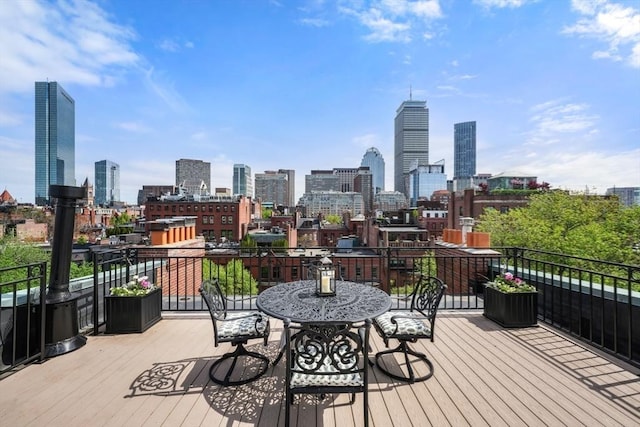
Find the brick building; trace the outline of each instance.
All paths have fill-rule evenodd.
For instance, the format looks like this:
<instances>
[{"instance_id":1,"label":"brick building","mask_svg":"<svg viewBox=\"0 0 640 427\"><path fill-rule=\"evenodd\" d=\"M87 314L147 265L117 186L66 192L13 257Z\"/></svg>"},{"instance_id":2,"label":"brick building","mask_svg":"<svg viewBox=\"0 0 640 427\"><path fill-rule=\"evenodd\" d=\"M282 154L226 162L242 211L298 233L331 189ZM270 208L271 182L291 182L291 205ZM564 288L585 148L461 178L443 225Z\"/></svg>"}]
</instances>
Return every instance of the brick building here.
<instances>
[{"instance_id":1,"label":"brick building","mask_svg":"<svg viewBox=\"0 0 640 427\"><path fill-rule=\"evenodd\" d=\"M226 241L239 242L246 233L255 214L261 210L260 204L245 196L237 196L223 197L212 196L210 197L203 197L198 201L185 198L180 200L164 199L148 200L145 209L145 216L148 221L153 221L175 217L195 217L196 235L203 235L207 241Z\"/></svg>"}]
</instances>

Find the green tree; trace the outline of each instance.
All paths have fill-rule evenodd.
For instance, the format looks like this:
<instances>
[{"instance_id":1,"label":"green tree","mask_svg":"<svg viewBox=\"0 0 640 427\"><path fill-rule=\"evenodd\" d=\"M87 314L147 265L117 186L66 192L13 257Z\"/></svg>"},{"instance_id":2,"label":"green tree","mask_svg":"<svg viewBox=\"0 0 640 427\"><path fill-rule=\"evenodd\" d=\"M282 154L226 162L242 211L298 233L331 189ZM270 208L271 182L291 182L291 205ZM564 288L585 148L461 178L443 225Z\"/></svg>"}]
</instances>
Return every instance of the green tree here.
<instances>
[{"instance_id":1,"label":"green tree","mask_svg":"<svg viewBox=\"0 0 640 427\"><path fill-rule=\"evenodd\" d=\"M491 233L493 246L516 246L612 262L627 263L638 262L638 253L633 251L633 242L640 242L640 207L627 208L621 205L616 198L608 198L581 194L575 195L562 191L549 191L531 195L529 206L510 210L503 214L489 208L479 219L477 230Z\"/></svg>"},{"instance_id":2,"label":"green tree","mask_svg":"<svg viewBox=\"0 0 640 427\"><path fill-rule=\"evenodd\" d=\"M217 278L221 288L226 295L253 295L257 294L257 281L253 277L248 269L246 269L241 259L232 259L227 264L221 265L215 263L211 261L205 261L203 264L203 279Z\"/></svg>"},{"instance_id":3,"label":"green tree","mask_svg":"<svg viewBox=\"0 0 640 427\"><path fill-rule=\"evenodd\" d=\"M270 208L263 207L261 211L262 217L263 219L267 219L271 218L273 214L273 210Z\"/></svg>"},{"instance_id":4,"label":"green tree","mask_svg":"<svg viewBox=\"0 0 640 427\"><path fill-rule=\"evenodd\" d=\"M340 215L332 214L327 214L323 219L329 223L332 224L342 224L343 220L341 216Z\"/></svg>"}]
</instances>

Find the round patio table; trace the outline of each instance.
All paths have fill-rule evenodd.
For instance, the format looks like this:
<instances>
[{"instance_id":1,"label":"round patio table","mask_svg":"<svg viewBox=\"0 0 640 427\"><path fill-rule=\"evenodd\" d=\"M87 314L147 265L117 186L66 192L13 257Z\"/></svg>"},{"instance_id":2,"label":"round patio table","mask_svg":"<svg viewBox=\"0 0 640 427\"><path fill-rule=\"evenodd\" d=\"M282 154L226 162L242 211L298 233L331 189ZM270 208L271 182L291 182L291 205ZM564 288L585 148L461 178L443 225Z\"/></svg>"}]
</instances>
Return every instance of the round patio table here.
<instances>
[{"instance_id":1,"label":"round patio table","mask_svg":"<svg viewBox=\"0 0 640 427\"><path fill-rule=\"evenodd\" d=\"M391 307L391 299L387 293L382 290L372 286L348 281L336 280L336 296L316 296L314 280L303 280L298 281L283 283L269 288L260 293L257 298L256 305L263 312L270 316L280 319L288 319L293 322L305 324L338 323L354 323L374 318L388 311Z\"/></svg>"}]
</instances>

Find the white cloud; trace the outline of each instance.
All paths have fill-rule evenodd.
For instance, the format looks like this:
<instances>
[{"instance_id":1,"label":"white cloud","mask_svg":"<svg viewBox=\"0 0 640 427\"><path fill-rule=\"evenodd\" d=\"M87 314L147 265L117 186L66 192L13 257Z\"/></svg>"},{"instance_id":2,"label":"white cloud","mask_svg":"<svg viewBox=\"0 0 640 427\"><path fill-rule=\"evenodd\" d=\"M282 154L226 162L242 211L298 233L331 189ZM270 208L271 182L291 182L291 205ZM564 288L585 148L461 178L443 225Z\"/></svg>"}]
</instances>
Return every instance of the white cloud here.
<instances>
[{"instance_id":1,"label":"white cloud","mask_svg":"<svg viewBox=\"0 0 640 427\"><path fill-rule=\"evenodd\" d=\"M305 19L300 19L299 21L302 25L320 28L328 26L330 24L329 21L323 19L317 18L303 18Z\"/></svg>"},{"instance_id":2,"label":"white cloud","mask_svg":"<svg viewBox=\"0 0 640 427\"><path fill-rule=\"evenodd\" d=\"M114 125L114 126L120 129L135 133L147 133L152 130L147 126L138 122L121 122Z\"/></svg>"},{"instance_id":3,"label":"white cloud","mask_svg":"<svg viewBox=\"0 0 640 427\"><path fill-rule=\"evenodd\" d=\"M583 16L574 25L566 27L562 30L562 34L575 35L581 37L594 39L608 45L606 50L595 50L592 56L595 59L610 59L616 61L624 60L633 67L640 68L640 10L604 0L589 2L582 0L572 0L572 8Z\"/></svg>"},{"instance_id":4,"label":"white cloud","mask_svg":"<svg viewBox=\"0 0 640 427\"><path fill-rule=\"evenodd\" d=\"M379 0L366 4L355 2L345 5L339 6L338 11L344 15L356 18L370 32L363 39L372 42L400 42L405 43L410 42L415 35L420 35L423 39L428 40L434 37L433 32L427 31L423 28L433 21L444 17L438 0L420 0L416 1L402 0Z\"/></svg>"},{"instance_id":5,"label":"white cloud","mask_svg":"<svg viewBox=\"0 0 640 427\"><path fill-rule=\"evenodd\" d=\"M61 1L54 3L43 3L32 1L21 1L13 3L10 7L0 7L0 44L2 48L2 61L0 61L0 92L24 92L33 91L33 81L49 79L86 85L111 85L117 78L120 69L136 67L141 60L128 43L137 35L130 29L115 23L97 4L84 0Z\"/></svg>"},{"instance_id":6,"label":"white cloud","mask_svg":"<svg viewBox=\"0 0 640 427\"><path fill-rule=\"evenodd\" d=\"M473 0L473 3L481 6L488 9L491 8L515 8L522 7L528 3L532 3L538 0Z\"/></svg>"}]
</instances>

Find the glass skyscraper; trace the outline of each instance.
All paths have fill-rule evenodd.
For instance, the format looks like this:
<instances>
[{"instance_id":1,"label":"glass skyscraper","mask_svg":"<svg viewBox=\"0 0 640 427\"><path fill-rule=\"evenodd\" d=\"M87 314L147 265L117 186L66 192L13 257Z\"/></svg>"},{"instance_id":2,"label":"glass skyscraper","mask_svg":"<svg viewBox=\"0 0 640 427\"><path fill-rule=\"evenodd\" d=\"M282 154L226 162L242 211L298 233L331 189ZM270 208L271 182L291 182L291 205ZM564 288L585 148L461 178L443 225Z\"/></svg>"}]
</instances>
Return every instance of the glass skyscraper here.
<instances>
[{"instance_id":1,"label":"glass skyscraper","mask_svg":"<svg viewBox=\"0 0 640 427\"><path fill-rule=\"evenodd\" d=\"M116 202L120 202L120 168L118 164L108 160L103 160L95 163L95 205L109 206Z\"/></svg>"},{"instance_id":2,"label":"glass skyscraper","mask_svg":"<svg viewBox=\"0 0 640 427\"><path fill-rule=\"evenodd\" d=\"M253 184L251 174L251 168L244 164L234 164L233 169L233 179L232 190L234 195L244 195L248 197L253 197Z\"/></svg>"},{"instance_id":3,"label":"glass skyscraper","mask_svg":"<svg viewBox=\"0 0 640 427\"><path fill-rule=\"evenodd\" d=\"M409 198L409 174L411 166L417 160L419 165L427 165L429 162L429 111L426 107L426 101L419 101L409 100L403 102L397 110L395 120L394 165L394 190L402 193Z\"/></svg>"},{"instance_id":4,"label":"glass skyscraper","mask_svg":"<svg viewBox=\"0 0 640 427\"><path fill-rule=\"evenodd\" d=\"M459 123L454 124L454 179L460 179L471 178L476 175L476 121Z\"/></svg>"},{"instance_id":5,"label":"glass skyscraper","mask_svg":"<svg viewBox=\"0 0 640 427\"><path fill-rule=\"evenodd\" d=\"M361 166L368 166L371 172L372 177L373 189L374 194L384 191L385 177L385 163L381 154L377 148L371 147L365 153L361 162Z\"/></svg>"},{"instance_id":6,"label":"glass skyscraper","mask_svg":"<svg viewBox=\"0 0 640 427\"><path fill-rule=\"evenodd\" d=\"M73 99L57 82L35 82L35 204L41 206L50 205L49 185L64 185L75 186L75 103Z\"/></svg>"}]
</instances>

